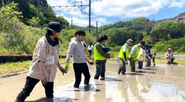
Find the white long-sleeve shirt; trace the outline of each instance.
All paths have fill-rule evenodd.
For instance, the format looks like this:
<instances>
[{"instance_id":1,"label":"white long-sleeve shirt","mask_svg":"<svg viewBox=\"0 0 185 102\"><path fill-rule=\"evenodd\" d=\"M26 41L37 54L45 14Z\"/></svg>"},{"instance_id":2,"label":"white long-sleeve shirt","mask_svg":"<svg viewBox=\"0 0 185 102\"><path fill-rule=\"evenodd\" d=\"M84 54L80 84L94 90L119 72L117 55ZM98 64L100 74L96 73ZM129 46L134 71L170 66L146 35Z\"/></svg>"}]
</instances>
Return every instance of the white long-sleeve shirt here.
<instances>
[{"instance_id":1,"label":"white long-sleeve shirt","mask_svg":"<svg viewBox=\"0 0 185 102\"><path fill-rule=\"evenodd\" d=\"M93 51L93 45L89 45L88 47L88 51L89 50Z\"/></svg>"},{"instance_id":2,"label":"white long-sleeve shirt","mask_svg":"<svg viewBox=\"0 0 185 102\"><path fill-rule=\"evenodd\" d=\"M173 53L174 52L169 53L168 51L165 55L165 59L171 58L169 59L174 58Z\"/></svg>"},{"instance_id":3,"label":"white long-sleeve shirt","mask_svg":"<svg viewBox=\"0 0 185 102\"><path fill-rule=\"evenodd\" d=\"M85 63L85 55L84 48L85 50L83 43L79 41L75 38L72 38L70 43L69 46L68 50L67 55L66 61L69 62L72 55L73 59L73 63Z\"/></svg>"}]
</instances>

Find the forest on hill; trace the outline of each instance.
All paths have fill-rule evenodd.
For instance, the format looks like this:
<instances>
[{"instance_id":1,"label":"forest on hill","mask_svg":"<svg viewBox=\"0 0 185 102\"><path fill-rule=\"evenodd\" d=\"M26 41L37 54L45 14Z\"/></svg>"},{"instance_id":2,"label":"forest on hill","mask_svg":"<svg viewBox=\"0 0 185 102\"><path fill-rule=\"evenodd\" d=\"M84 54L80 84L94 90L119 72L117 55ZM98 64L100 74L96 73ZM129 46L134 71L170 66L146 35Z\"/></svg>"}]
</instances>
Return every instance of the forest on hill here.
<instances>
[{"instance_id":1,"label":"forest on hill","mask_svg":"<svg viewBox=\"0 0 185 102\"><path fill-rule=\"evenodd\" d=\"M61 34L60 39L61 45L60 43L61 49L61 54L62 54L66 53L70 39L74 36L74 31L75 33L76 29L70 29L69 24L63 17L57 17L55 13L52 11L51 7L47 4L46 0L39 0L41 4L39 5L41 6L39 10L39 17L35 14L37 14L37 10L35 10L37 7L36 3L33 2L37 0L13 0L13 2L8 2L3 4L3 7L1 3L0 14L0 46L0 54L7 55L32 54L33 51L36 44L38 40L41 36L45 35L46 31L45 29L50 21L57 21L61 23L63 31ZM88 42L94 42L95 38L89 34L87 32L87 35L85 41ZM79 27L74 27L77 28Z\"/></svg>"},{"instance_id":2,"label":"forest on hill","mask_svg":"<svg viewBox=\"0 0 185 102\"><path fill-rule=\"evenodd\" d=\"M61 17L57 17L55 13L53 12L52 8L48 5L47 0L0 0L0 4L1 6L5 5L4 6L10 3L11 2L13 2L19 5L17 5L17 10L22 13L22 18L19 20L21 21L25 24L27 25L36 26L43 26L47 24L52 21L57 21L61 23L62 25L63 23L63 28L65 28L69 26L69 23L64 18L60 16ZM34 22L31 21L36 21Z\"/></svg>"},{"instance_id":3,"label":"forest on hill","mask_svg":"<svg viewBox=\"0 0 185 102\"><path fill-rule=\"evenodd\" d=\"M66 53L70 39L74 36L74 32L78 29L82 29L89 30L84 27L80 27L76 25L72 29L69 25L69 22L61 16L57 17L55 13L49 5L48 5L46 0L39 0L39 2L36 0L0 0L0 31L0 54L32 54L33 50L38 39L45 34L45 28L49 22L53 21L57 21L61 23L63 31L60 36L61 46L61 53ZM145 41L153 46L153 50L157 52L165 52L168 47L172 47L175 51L180 52L185 52L185 22L179 22L173 19L170 19L158 21L150 20L146 18L138 18L128 21L120 21L113 24L105 25L98 28L98 37L104 34L109 36L108 44L114 51L118 51L123 44L124 44L127 39L132 38L135 44L141 40ZM89 34L87 30L87 35L84 41L88 44L96 41L95 32Z\"/></svg>"},{"instance_id":4,"label":"forest on hill","mask_svg":"<svg viewBox=\"0 0 185 102\"><path fill-rule=\"evenodd\" d=\"M175 51L180 52L185 52L185 28L185 22L180 22L172 20L163 20L159 22L148 20L150 19L144 18L138 18L128 21L123 21L117 22L113 24L107 25L100 27L99 32L100 36L101 35L105 34L109 36L109 45L113 47L115 47L123 45L126 41L127 39L132 38L134 41L134 43L138 43L140 40L144 40L146 42L150 44L154 47L154 50L158 52L165 51L168 47L172 47Z\"/></svg>"}]
</instances>

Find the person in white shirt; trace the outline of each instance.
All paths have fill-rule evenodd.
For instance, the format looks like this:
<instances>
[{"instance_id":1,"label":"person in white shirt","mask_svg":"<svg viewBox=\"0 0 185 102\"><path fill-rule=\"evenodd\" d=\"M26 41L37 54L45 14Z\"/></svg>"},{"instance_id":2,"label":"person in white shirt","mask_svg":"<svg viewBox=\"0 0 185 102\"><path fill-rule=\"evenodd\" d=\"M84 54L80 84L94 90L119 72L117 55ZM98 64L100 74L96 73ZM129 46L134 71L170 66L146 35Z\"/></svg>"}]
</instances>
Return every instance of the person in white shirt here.
<instances>
[{"instance_id":1,"label":"person in white shirt","mask_svg":"<svg viewBox=\"0 0 185 102\"><path fill-rule=\"evenodd\" d=\"M173 50L170 48L168 48L167 53L165 55L165 59L168 61L167 64L172 64L175 59L173 55Z\"/></svg>"},{"instance_id":2,"label":"person in white shirt","mask_svg":"<svg viewBox=\"0 0 185 102\"><path fill-rule=\"evenodd\" d=\"M88 49L89 55L88 55L91 60L91 58L93 50L93 44L91 42L90 45L89 44Z\"/></svg>"}]
</instances>

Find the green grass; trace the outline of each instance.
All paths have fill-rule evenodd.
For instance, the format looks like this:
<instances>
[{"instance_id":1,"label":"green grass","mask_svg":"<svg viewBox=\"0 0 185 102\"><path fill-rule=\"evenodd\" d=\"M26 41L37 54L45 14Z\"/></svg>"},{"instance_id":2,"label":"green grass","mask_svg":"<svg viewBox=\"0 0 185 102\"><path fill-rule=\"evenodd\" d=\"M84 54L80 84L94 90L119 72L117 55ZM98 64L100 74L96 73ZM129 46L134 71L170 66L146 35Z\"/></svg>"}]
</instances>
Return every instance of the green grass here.
<instances>
[{"instance_id":1,"label":"green grass","mask_svg":"<svg viewBox=\"0 0 185 102\"><path fill-rule=\"evenodd\" d=\"M5 75L9 74L23 71L27 71L29 69L31 62L32 61L24 61L22 62L14 62L10 63L0 64L0 77L1 75ZM60 63L65 63L65 59L60 59Z\"/></svg>"},{"instance_id":2,"label":"green grass","mask_svg":"<svg viewBox=\"0 0 185 102\"><path fill-rule=\"evenodd\" d=\"M31 61L26 61L22 62L16 62L10 63L0 64L0 75L4 75L12 73L14 73L22 71L28 70L30 65Z\"/></svg>"},{"instance_id":3,"label":"green grass","mask_svg":"<svg viewBox=\"0 0 185 102\"><path fill-rule=\"evenodd\" d=\"M165 64L168 62L164 59L156 59L156 63ZM185 64L185 60L175 60L174 63L183 64Z\"/></svg>"},{"instance_id":4,"label":"green grass","mask_svg":"<svg viewBox=\"0 0 185 102\"><path fill-rule=\"evenodd\" d=\"M174 52L174 55L180 55L185 54L185 52ZM167 53L165 52L157 52L158 55L165 55Z\"/></svg>"},{"instance_id":5,"label":"green grass","mask_svg":"<svg viewBox=\"0 0 185 102\"><path fill-rule=\"evenodd\" d=\"M22 62L16 62L10 63L0 64L0 77L2 75L6 75L12 73L20 72L23 71L27 71L29 69L31 62L32 61L26 61ZM165 64L167 63L167 61L163 59L156 59L156 63ZM185 60L175 60L176 63L181 64L185 64ZM63 57L61 60L60 58L60 63L64 64L65 63L65 59ZM117 60L117 56L115 56L115 57L110 60ZM63 66L64 68L64 65Z\"/></svg>"}]
</instances>

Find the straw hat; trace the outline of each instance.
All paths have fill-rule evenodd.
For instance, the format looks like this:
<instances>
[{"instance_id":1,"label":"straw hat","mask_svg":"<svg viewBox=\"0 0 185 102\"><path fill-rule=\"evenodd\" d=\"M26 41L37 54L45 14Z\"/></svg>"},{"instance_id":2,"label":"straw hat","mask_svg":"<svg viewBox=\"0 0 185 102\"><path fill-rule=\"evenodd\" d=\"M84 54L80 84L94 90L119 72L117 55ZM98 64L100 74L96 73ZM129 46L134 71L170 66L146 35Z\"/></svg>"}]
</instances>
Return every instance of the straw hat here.
<instances>
[{"instance_id":1,"label":"straw hat","mask_svg":"<svg viewBox=\"0 0 185 102\"><path fill-rule=\"evenodd\" d=\"M170 48L168 48L168 51L172 51L172 49Z\"/></svg>"}]
</instances>

